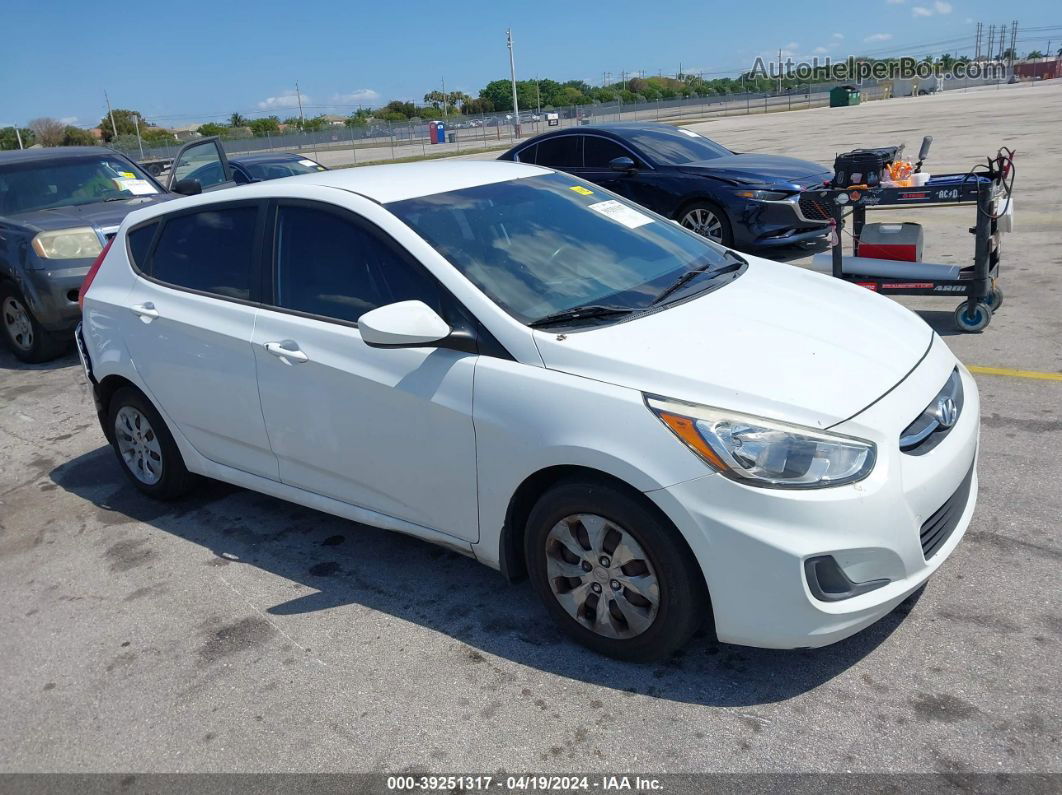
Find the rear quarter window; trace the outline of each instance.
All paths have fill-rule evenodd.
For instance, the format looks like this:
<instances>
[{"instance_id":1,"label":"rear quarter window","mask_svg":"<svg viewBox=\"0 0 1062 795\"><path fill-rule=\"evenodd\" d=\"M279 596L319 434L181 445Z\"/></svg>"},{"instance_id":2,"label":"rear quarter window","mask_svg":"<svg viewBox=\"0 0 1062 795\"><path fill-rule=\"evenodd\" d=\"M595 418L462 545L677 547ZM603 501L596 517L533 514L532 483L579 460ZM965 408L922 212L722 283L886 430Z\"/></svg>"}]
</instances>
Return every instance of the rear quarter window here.
<instances>
[{"instance_id":1,"label":"rear quarter window","mask_svg":"<svg viewBox=\"0 0 1062 795\"><path fill-rule=\"evenodd\" d=\"M146 271L150 246L158 227L158 223L154 222L133 230L127 236L129 259L138 270Z\"/></svg>"}]
</instances>

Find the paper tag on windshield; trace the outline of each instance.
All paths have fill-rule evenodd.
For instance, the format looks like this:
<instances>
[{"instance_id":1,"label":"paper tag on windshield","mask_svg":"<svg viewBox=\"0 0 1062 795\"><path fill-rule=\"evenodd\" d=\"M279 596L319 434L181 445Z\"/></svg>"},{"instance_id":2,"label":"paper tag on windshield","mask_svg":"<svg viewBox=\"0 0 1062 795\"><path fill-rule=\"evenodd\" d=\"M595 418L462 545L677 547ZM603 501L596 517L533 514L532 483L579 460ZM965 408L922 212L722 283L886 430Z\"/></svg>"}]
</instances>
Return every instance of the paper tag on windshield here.
<instances>
[{"instance_id":1,"label":"paper tag on windshield","mask_svg":"<svg viewBox=\"0 0 1062 795\"><path fill-rule=\"evenodd\" d=\"M156 189L151 183L144 179L128 178L118 178L113 180L119 191L127 191L135 195L149 195L157 193Z\"/></svg>"},{"instance_id":2,"label":"paper tag on windshield","mask_svg":"<svg viewBox=\"0 0 1062 795\"><path fill-rule=\"evenodd\" d=\"M298 161L299 164L308 167L317 167L319 164L307 159L303 159Z\"/></svg>"},{"instance_id":3,"label":"paper tag on windshield","mask_svg":"<svg viewBox=\"0 0 1062 795\"><path fill-rule=\"evenodd\" d=\"M653 219L615 200L609 200L589 205L589 209L593 210L632 229L651 223Z\"/></svg>"}]
</instances>

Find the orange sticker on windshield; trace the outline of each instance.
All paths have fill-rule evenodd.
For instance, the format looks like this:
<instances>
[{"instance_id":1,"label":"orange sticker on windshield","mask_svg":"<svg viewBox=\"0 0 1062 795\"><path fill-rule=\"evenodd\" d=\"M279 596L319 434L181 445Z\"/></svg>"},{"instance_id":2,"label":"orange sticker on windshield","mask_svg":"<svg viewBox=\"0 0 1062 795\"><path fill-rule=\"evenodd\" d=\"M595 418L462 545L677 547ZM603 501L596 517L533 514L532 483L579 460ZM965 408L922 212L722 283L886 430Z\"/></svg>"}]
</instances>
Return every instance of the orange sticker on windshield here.
<instances>
[{"instance_id":1,"label":"orange sticker on windshield","mask_svg":"<svg viewBox=\"0 0 1062 795\"><path fill-rule=\"evenodd\" d=\"M578 185L576 186L571 186L569 189L583 196L592 195L593 191Z\"/></svg>"}]
</instances>

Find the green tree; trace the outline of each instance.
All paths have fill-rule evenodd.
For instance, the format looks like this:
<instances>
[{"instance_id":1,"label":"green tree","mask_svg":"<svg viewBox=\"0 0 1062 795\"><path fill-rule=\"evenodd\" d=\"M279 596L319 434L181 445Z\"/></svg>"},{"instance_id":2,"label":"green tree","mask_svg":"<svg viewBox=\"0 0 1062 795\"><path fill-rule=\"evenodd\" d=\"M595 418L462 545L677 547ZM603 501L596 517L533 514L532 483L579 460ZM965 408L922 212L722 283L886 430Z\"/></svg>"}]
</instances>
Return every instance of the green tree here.
<instances>
[{"instance_id":1,"label":"green tree","mask_svg":"<svg viewBox=\"0 0 1062 795\"><path fill-rule=\"evenodd\" d=\"M109 143L115 134L113 127L117 126L117 135L135 135L138 123L141 131L148 126L143 116L137 111L133 110L116 108L109 114L104 116L98 125L101 131L103 140ZM113 115L114 124L112 127L111 116Z\"/></svg>"},{"instance_id":2,"label":"green tree","mask_svg":"<svg viewBox=\"0 0 1062 795\"><path fill-rule=\"evenodd\" d=\"M247 124L256 136L265 136L271 134L279 133L280 121L277 116L272 115L266 117L250 120Z\"/></svg>"},{"instance_id":3,"label":"green tree","mask_svg":"<svg viewBox=\"0 0 1062 795\"><path fill-rule=\"evenodd\" d=\"M142 135L142 139L145 145L162 146L175 144L176 140L176 136L169 130L157 127L152 127L141 131Z\"/></svg>"},{"instance_id":4,"label":"green tree","mask_svg":"<svg viewBox=\"0 0 1062 795\"><path fill-rule=\"evenodd\" d=\"M324 129L330 124L323 114L317 116L305 119L302 129L309 132L316 132Z\"/></svg>"},{"instance_id":5,"label":"green tree","mask_svg":"<svg viewBox=\"0 0 1062 795\"><path fill-rule=\"evenodd\" d=\"M96 145L97 142L94 136L87 130L70 125L66 125L61 143L62 146L89 146Z\"/></svg>"},{"instance_id":6,"label":"green tree","mask_svg":"<svg viewBox=\"0 0 1062 795\"><path fill-rule=\"evenodd\" d=\"M248 126L246 118L242 116L239 112L233 112L229 118L229 126L234 128Z\"/></svg>"},{"instance_id":7,"label":"green tree","mask_svg":"<svg viewBox=\"0 0 1062 795\"><path fill-rule=\"evenodd\" d=\"M423 101L432 107L436 111L443 110L444 104L448 104L448 98L446 94L439 90L433 90L424 95Z\"/></svg>"},{"instance_id":8,"label":"green tree","mask_svg":"<svg viewBox=\"0 0 1062 795\"><path fill-rule=\"evenodd\" d=\"M19 128L16 134L16 128L11 126L0 128L0 150L15 150L19 149L19 135L21 135L22 144L25 148L31 146L37 141L34 134L29 128Z\"/></svg>"},{"instance_id":9,"label":"green tree","mask_svg":"<svg viewBox=\"0 0 1062 795\"><path fill-rule=\"evenodd\" d=\"M1037 59L1045 57L1043 53L1039 50L1034 50L1030 52L1025 56L1029 59Z\"/></svg>"},{"instance_id":10,"label":"green tree","mask_svg":"<svg viewBox=\"0 0 1062 795\"><path fill-rule=\"evenodd\" d=\"M212 122L201 125L197 130L201 136L219 136L225 134L229 128L217 123Z\"/></svg>"}]
</instances>

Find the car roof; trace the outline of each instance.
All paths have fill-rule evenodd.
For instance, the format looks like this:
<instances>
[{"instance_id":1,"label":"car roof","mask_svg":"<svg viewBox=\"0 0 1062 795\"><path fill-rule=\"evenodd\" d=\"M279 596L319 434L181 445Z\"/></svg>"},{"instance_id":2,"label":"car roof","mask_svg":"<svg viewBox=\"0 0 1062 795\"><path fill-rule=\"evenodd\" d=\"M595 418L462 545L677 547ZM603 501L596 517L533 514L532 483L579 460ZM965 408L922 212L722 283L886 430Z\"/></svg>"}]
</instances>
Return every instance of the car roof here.
<instances>
[{"instance_id":1,"label":"car roof","mask_svg":"<svg viewBox=\"0 0 1062 795\"><path fill-rule=\"evenodd\" d=\"M0 152L0 164L39 160L58 159L78 157L120 156L126 158L121 153L107 147L91 146L71 146L69 147L44 147L5 151Z\"/></svg>"},{"instance_id":2,"label":"car roof","mask_svg":"<svg viewBox=\"0 0 1062 795\"><path fill-rule=\"evenodd\" d=\"M282 182L288 185L314 185L351 191L381 203L386 203L550 173L550 169L524 164L492 160L449 160L415 163L368 166L311 173L283 178ZM275 180L239 187L242 196L257 195L267 196L276 190L275 184L282 180ZM221 200L227 191L213 193Z\"/></svg>"}]
</instances>

